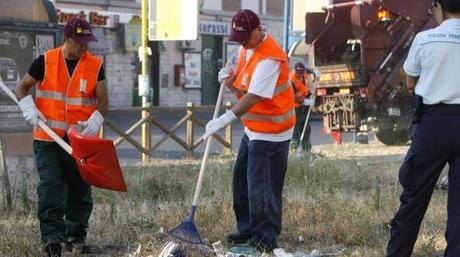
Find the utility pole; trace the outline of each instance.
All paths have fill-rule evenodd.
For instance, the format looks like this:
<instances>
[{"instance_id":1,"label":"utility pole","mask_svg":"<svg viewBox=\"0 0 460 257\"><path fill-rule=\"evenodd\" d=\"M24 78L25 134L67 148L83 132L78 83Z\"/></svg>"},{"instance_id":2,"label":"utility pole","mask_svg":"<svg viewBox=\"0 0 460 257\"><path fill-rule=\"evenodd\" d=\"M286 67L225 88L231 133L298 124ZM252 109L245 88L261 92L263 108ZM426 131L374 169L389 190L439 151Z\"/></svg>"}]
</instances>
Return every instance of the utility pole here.
<instances>
[{"instance_id":1,"label":"utility pole","mask_svg":"<svg viewBox=\"0 0 460 257\"><path fill-rule=\"evenodd\" d=\"M141 35L141 46L139 50L139 57L142 65L141 72L138 78L138 82L139 94L142 98L142 118L150 116L150 105L149 98L150 92L148 70L148 45L147 47L148 39L147 35L148 31L148 0L142 0L141 7L142 16ZM142 145L145 149L150 150L151 145L150 130L150 120L148 120L142 124ZM150 155L142 153L142 162L144 163L150 160Z\"/></svg>"},{"instance_id":2,"label":"utility pole","mask_svg":"<svg viewBox=\"0 0 460 257\"><path fill-rule=\"evenodd\" d=\"M291 14L291 0L284 0L284 18L283 43L283 48L286 53L288 52L288 47L289 47L288 43L289 37L289 30Z\"/></svg>"}]
</instances>

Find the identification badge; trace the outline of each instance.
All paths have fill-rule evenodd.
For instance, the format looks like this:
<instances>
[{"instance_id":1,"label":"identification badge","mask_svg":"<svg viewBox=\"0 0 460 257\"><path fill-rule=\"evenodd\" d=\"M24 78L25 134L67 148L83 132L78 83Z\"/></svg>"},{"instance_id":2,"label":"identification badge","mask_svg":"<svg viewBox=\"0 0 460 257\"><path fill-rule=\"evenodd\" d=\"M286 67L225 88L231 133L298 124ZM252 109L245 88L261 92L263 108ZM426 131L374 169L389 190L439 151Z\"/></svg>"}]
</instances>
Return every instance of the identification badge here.
<instances>
[{"instance_id":1,"label":"identification badge","mask_svg":"<svg viewBox=\"0 0 460 257\"><path fill-rule=\"evenodd\" d=\"M245 73L243 76L242 80L241 85L246 86L247 86L248 74L249 73Z\"/></svg>"},{"instance_id":2,"label":"identification badge","mask_svg":"<svg viewBox=\"0 0 460 257\"><path fill-rule=\"evenodd\" d=\"M81 79L80 80L80 91L79 89L80 93L84 94L85 93L86 93L87 84L87 80Z\"/></svg>"}]
</instances>

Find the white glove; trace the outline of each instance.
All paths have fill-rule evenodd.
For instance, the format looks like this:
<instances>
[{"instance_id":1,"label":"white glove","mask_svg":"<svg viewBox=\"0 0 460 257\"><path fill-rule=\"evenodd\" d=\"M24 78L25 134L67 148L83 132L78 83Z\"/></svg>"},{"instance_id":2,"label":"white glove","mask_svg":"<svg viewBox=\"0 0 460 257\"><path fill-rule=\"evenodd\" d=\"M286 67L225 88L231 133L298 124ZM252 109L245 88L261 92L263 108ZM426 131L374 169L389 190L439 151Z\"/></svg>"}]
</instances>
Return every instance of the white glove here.
<instances>
[{"instance_id":1,"label":"white glove","mask_svg":"<svg viewBox=\"0 0 460 257\"><path fill-rule=\"evenodd\" d=\"M205 140L216 132L225 127L232 122L237 119L237 116L230 110L227 111L227 112L219 117L208 122L206 126L206 130L204 136L203 134L203 139L205 139Z\"/></svg>"},{"instance_id":2,"label":"white glove","mask_svg":"<svg viewBox=\"0 0 460 257\"><path fill-rule=\"evenodd\" d=\"M314 104L314 99L310 98L306 98L306 100L305 98L302 104L304 106L313 106Z\"/></svg>"},{"instance_id":3,"label":"white glove","mask_svg":"<svg viewBox=\"0 0 460 257\"><path fill-rule=\"evenodd\" d=\"M27 95L26 97L22 98L19 102L19 106L22 112L23 112L23 116L31 125L35 126L39 123L38 122L39 117L42 121L46 122L46 118L44 116L37 108L33 100L31 95Z\"/></svg>"},{"instance_id":4,"label":"white glove","mask_svg":"<svg viewBox=\"0 0 460 257\"><path fill-rule=\"evenodd\" d=\"M316 81L320 79L321 73L318 69L314 69L314 72L313 70L315 81Z\"/></svg>"},{"instance_id":5,"label":"white glove","mask_svg":"<svg viewBox=\"0 0 460 257\"><path fill-rule=\"evenodd\" d=\"M225 67L221 68L218 74L218 82L221 83L222 83L223 80L229 77L233 74L233 71L231 67L230 63L227 63Z\"/></svg>"},{"instance_id":6,"label":"white glove","mask_svg":"<svg viewBox=\"0 0 460 257\"><path fill-rule=\"evenodd\" d=\"M96 110L92 114L87 121L79 121L78 124L83 126L86 127L82 132L81 134L84 135L95 136L98 132L104 121L104 118L100 112Z\"/></svg>"}]
</instances>

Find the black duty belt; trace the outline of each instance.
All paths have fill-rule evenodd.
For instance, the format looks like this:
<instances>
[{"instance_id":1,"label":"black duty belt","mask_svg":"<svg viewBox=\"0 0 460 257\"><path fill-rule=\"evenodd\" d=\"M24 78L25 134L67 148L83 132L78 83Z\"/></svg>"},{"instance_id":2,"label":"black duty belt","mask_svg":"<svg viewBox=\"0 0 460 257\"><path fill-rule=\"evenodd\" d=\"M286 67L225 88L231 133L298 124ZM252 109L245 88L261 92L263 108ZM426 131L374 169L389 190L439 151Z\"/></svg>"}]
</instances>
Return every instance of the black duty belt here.
<instances>
[{"instance_id":1,"label":"black duty belt","mask_svg":"<svg viewBox=\"0 0 460 257\"><path fill-rule=\"evenodd\" d=\"M423 107L423 113L428 114L433 114L452 115L460 115L460 104L444 104L440 104L428 105L424 104Z\"/></svg>"}]
</instances>

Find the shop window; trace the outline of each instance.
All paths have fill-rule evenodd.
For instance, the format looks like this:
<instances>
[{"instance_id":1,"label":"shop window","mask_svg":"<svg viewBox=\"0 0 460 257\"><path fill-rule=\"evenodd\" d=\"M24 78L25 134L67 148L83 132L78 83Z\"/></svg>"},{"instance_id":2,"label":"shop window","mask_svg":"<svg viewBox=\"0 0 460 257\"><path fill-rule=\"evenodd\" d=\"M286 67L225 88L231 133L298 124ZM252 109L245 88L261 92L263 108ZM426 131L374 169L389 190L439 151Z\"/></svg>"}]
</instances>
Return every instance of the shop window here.
<instances>
[{"instance_id":1,"label":"shop window","mask_svg":"<svg viewBox=\"0 0 460 257\"><path fill-rule=\"evenodd\" d=\"M223 2L222 6L224 11L231 11L235 12L241 9L241 0L223 0Z\"/></svg>"},{"instance_id":2,"label":"shop window","mask_svg":"<svg viewBox=\"0 0 460 257\"><path fill-rule=\"evenodd\" d=\"M267 8L267 13L268 15L279 16L283 16L284 12L284 0L266 0Z\"/></svg>"}]
</instances>

